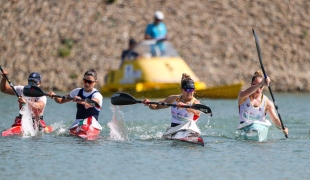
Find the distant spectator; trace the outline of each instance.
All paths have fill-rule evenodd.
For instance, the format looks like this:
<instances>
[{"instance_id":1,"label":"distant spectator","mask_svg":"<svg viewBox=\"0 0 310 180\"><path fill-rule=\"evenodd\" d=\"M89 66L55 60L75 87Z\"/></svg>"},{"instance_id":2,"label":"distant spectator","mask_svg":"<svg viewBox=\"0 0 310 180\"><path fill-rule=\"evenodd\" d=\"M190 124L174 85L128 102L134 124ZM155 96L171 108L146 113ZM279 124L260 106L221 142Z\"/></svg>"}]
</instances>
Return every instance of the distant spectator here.
<instances>
[{"instance_id":1,"label":"distant spectator","mask_svg":"<svg viewBox=\"0 0 310 180\"><path fill-rule=\"evenodd\" d=\"M164 14L160 11L156 11L154 15L154 22L148 25L145 32L145 39L148 40L150 39L163 40L167 39L167 31L166 26L164 22L162 22L164 18Z\"/></svg>"},{"instance_id":2,"label":"distant spectator","mask_svg":"<svg viewBox=\"0 0 310 180\"><path fill-rule=\"evenodd\" d=\"M125 60L133 60L137 58L139 54L138 53L134 51L134 49L136 45L137 44L135 40L131 38L129 41L129 45L127 50L123 50L121 57L121 62L120 66L122 66L122 64L123 64Z\"/></svg>"},{"instance_id":3,"label":"distant spectator","mask_svg":"<svg viewBox=\"0 0 310 180\"><path fill-rule=\"evenodd\" d=\"M154 22L148 25L145 31L145 37L143 37L147 40L155 39L156 40L156 44L155 45L151 45L151 50L152 56L160 56L165 55L165 49L166 51L165 44L164 45L163 41L167 40L167 31L166 26L164 22L162 22L164 18L164 14L160 11L156 11L154 15Z\"/></svg>"}]
</instances>

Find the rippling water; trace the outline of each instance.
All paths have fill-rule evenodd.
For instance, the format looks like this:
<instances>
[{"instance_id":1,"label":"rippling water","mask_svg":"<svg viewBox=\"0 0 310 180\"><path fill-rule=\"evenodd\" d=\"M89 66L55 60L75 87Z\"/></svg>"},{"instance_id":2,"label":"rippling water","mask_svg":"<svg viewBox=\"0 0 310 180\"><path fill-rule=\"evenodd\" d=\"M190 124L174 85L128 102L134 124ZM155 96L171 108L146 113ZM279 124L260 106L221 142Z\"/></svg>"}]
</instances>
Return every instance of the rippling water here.
<instances>
[{"instance_id":1,"label":"rippling water","mask_svg":"<svg viewBox=\"0 0 310 180\"><path fill-rule=\"evenodd\" d=\"M104 107L98 119L104 128L99 139L95 141L86 141L69 135L66 130L74 120L75 114L75 103L57 104L49 99L44 118L47 124L54 126L55 132L38 137L27 138L19 137L0 137L1 146L0 151L1 162L0 167L0 179L128 179L263 179L309 179L310 175L309 163L310 159L310 94L275 94L283 122L290 130L289 139L285 139L284 135L272 125L269 133L267 142L261 143L246 141L237 138L236 128L238 124L238 117L237 100L219 100L201 99L202 104L209 105L215 114L212 118L202 115L198 123L205 141L205 147L166 140L160 138L165 129L170 123L170 114L169 109L159 110L151 110L141 104L119 107L112 107L109 99L104 99ZM1 115L0 120L0 129L3 130L11 126L18 110L16 97L5 95L1 93L0 98Z\"/></svg>"}]
</instances>

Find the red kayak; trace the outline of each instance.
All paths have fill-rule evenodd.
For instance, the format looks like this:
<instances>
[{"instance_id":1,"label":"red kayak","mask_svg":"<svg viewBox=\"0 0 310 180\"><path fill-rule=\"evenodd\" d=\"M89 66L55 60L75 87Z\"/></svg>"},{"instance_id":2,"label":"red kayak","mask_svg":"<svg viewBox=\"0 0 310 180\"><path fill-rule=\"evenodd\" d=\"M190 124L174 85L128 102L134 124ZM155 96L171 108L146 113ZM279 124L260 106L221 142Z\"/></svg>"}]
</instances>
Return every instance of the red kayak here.
<instances>
[{"instance_id":1,"label":"red kayak","mask_svg":"<svg viewBox=\"0 0 310 180\"><path fill-rule=\"evenodd\" d=\"M7 136L18 135L22 135L23 131L22 130L22 126L14 126L2 132L2 136ZM44 128L44 132L47 133L49 133L53 131L53 130L52 126L47 126Z\"/></svg>"},{"instance_id":2,"label":"red kayak","mask_svg":"<svg viewBox=\"0 0 310 180\"><path fill-rule=\"evenodd\" d=\"M23 133L21 118L18 115L15 119L15 121L11 128L8 129L2 132L2 136L7 136L18 135L22 135ZM46 126L44 120L39 120L40 123L42 128L41 131L47 133L49 133L53 131L53 130L52 126Z\"/></svg>"},{"instance_id":3,"label":"red kayak","mask_svg":"<svg viewBox=\"0 0 310 180\"><path fill-rule=\"evenodd\" d=\"M99 136L102 128L96 119L92 117L89 117L85 119L80 121L79 123L72 126L69 130L70 134L73 135L74 135L87 140L95 140L100 137Z\"/></svg>"},{"instance_id":4,"label":"red kayak","mask_svg":"<svg viewBox=\"0 0 310 180\"><path fill-rule=\"evenodd\" d=\"M85 125L77 127L76 127L69 130L70 134L73 135L74 135L87 140L95 140L99 137L100 131L100 130L95 128L91 126Z\"/></svg>"}]
</instances>

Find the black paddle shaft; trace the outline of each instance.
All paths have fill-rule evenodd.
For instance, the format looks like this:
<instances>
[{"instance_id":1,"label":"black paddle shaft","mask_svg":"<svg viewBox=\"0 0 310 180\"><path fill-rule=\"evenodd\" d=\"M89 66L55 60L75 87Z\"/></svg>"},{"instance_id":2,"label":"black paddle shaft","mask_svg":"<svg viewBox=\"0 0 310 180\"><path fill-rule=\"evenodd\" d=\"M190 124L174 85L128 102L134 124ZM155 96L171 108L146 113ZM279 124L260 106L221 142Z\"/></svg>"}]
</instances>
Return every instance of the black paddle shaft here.
<instances>
[{"instance_id":1,"label":"black paddle shaft","mask_svg":"<svg viewBox=\"0 0 310 180\"><path fill-rule=\"evenodd\" d=\"M188 105L179 106L180 107L185 108L189 108L198 110L204 113L205 114L210 114L208 115L212 116L212 112L210 108L207 106L200 104L194 104L190 106ZM161 102L148 102L148 104L154 104L163 106L167 106L178 107L178 106L179 105L173 104L172 104Z\"/></svg>"},{"instance_id":2,"label":"black paddle shaft","mask_svg":"<svg viewBox=\"0 0 310 180\"><path fill-rule=\"evenodd\" d=\"M35 86L25 86L23 90L23 94L28 97L34 97L49 96L49 94L43 92L39 87ZM96 107L97 108L101 109L100 105L97 102L90 99L82 99L79 101L84 101L89 104ZM67 96L53 95L51 96L54 97L66 99L73 100L73 98Z\"/></svg>"},{"instance_id":3,"label":"black paddle shaft","mask_svg":"<svg viewBox=\"0 0 310 180\"><path fill-rule=\"evenodd\" d=\"M254 29L252 29L254 36L257 50L260 64L262 70L265 78L267 78L267 74L266 74L262 61L262 59L260 45L257 35ZM282 121L281 115L280 114L278 110L278 106L273 95L270 85L268 83L268 88L270 93L276 110L280 121L281 122L281 126L284 131L285 127ZM289 136L285 135L286 138L289 138L287 137Z\"/></svg>"},{"instance_id":4,"label":"black paddle shaft","mask_svg":"<svg viewBox=\"0 0 310 180\"><path fill-rule=\"evenodd\" d=\"M139 103L143 103L142 102L141 100L137 100L129 94L122 92L118 93L116 93L111 96L111 103L114 105L130 105ZM190 108L194 109L199 110L204 113L206 114L210 114L210 116L212 116L212 112L210 108L208 106L200 104L194 104L190 106L182 106L180 107L186 108ZM153 104L165 106L170 106L177 107L177 105L175 104L170 104L162 102L148 102L148 104Z\"/></svg>"}]
</instances>

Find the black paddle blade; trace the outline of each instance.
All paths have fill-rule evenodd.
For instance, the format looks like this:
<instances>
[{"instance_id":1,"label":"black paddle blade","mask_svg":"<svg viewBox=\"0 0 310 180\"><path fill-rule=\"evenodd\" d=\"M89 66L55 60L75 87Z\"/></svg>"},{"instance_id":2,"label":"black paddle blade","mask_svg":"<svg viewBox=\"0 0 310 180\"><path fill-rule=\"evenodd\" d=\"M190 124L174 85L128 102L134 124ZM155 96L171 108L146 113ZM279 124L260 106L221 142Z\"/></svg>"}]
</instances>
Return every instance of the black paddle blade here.
<instances>
[{"instance_id":1,"label":"black paddle blade","mask_svg":"<svg viewBox=\"0 0 310 180\"><path fill-rule=\"evenodd\" d=\"M212 116L212 113L211 108L205 105L199 104L193 104L190 108L198 110L204 113L204 114L208 114L208 115Z\"/></svg>"},{"instance_id":2,"label":"black paddle blade","mask_svg":"<svg viewBox=\"0 0 310 180\"><path fill-rule=\"evenodd\" d=\"M123 92L119 92L121 93L116 93L111 96L111 103L114 105L130 105L138 103L140 103L142 102L135 99L135 98L128 94Z\"/></svg>"},{"instance_id":3,"label":"black paddle blade","mask_svg":"<svg viewBox=\"0 0 310 180\"><path fill-rule=\"evenodd\" d=\"M28 97L40 97L45 95L45 94L39 87L35 86L25 86L23 90L23 94Z\"/></svg>"}]
</instances>

